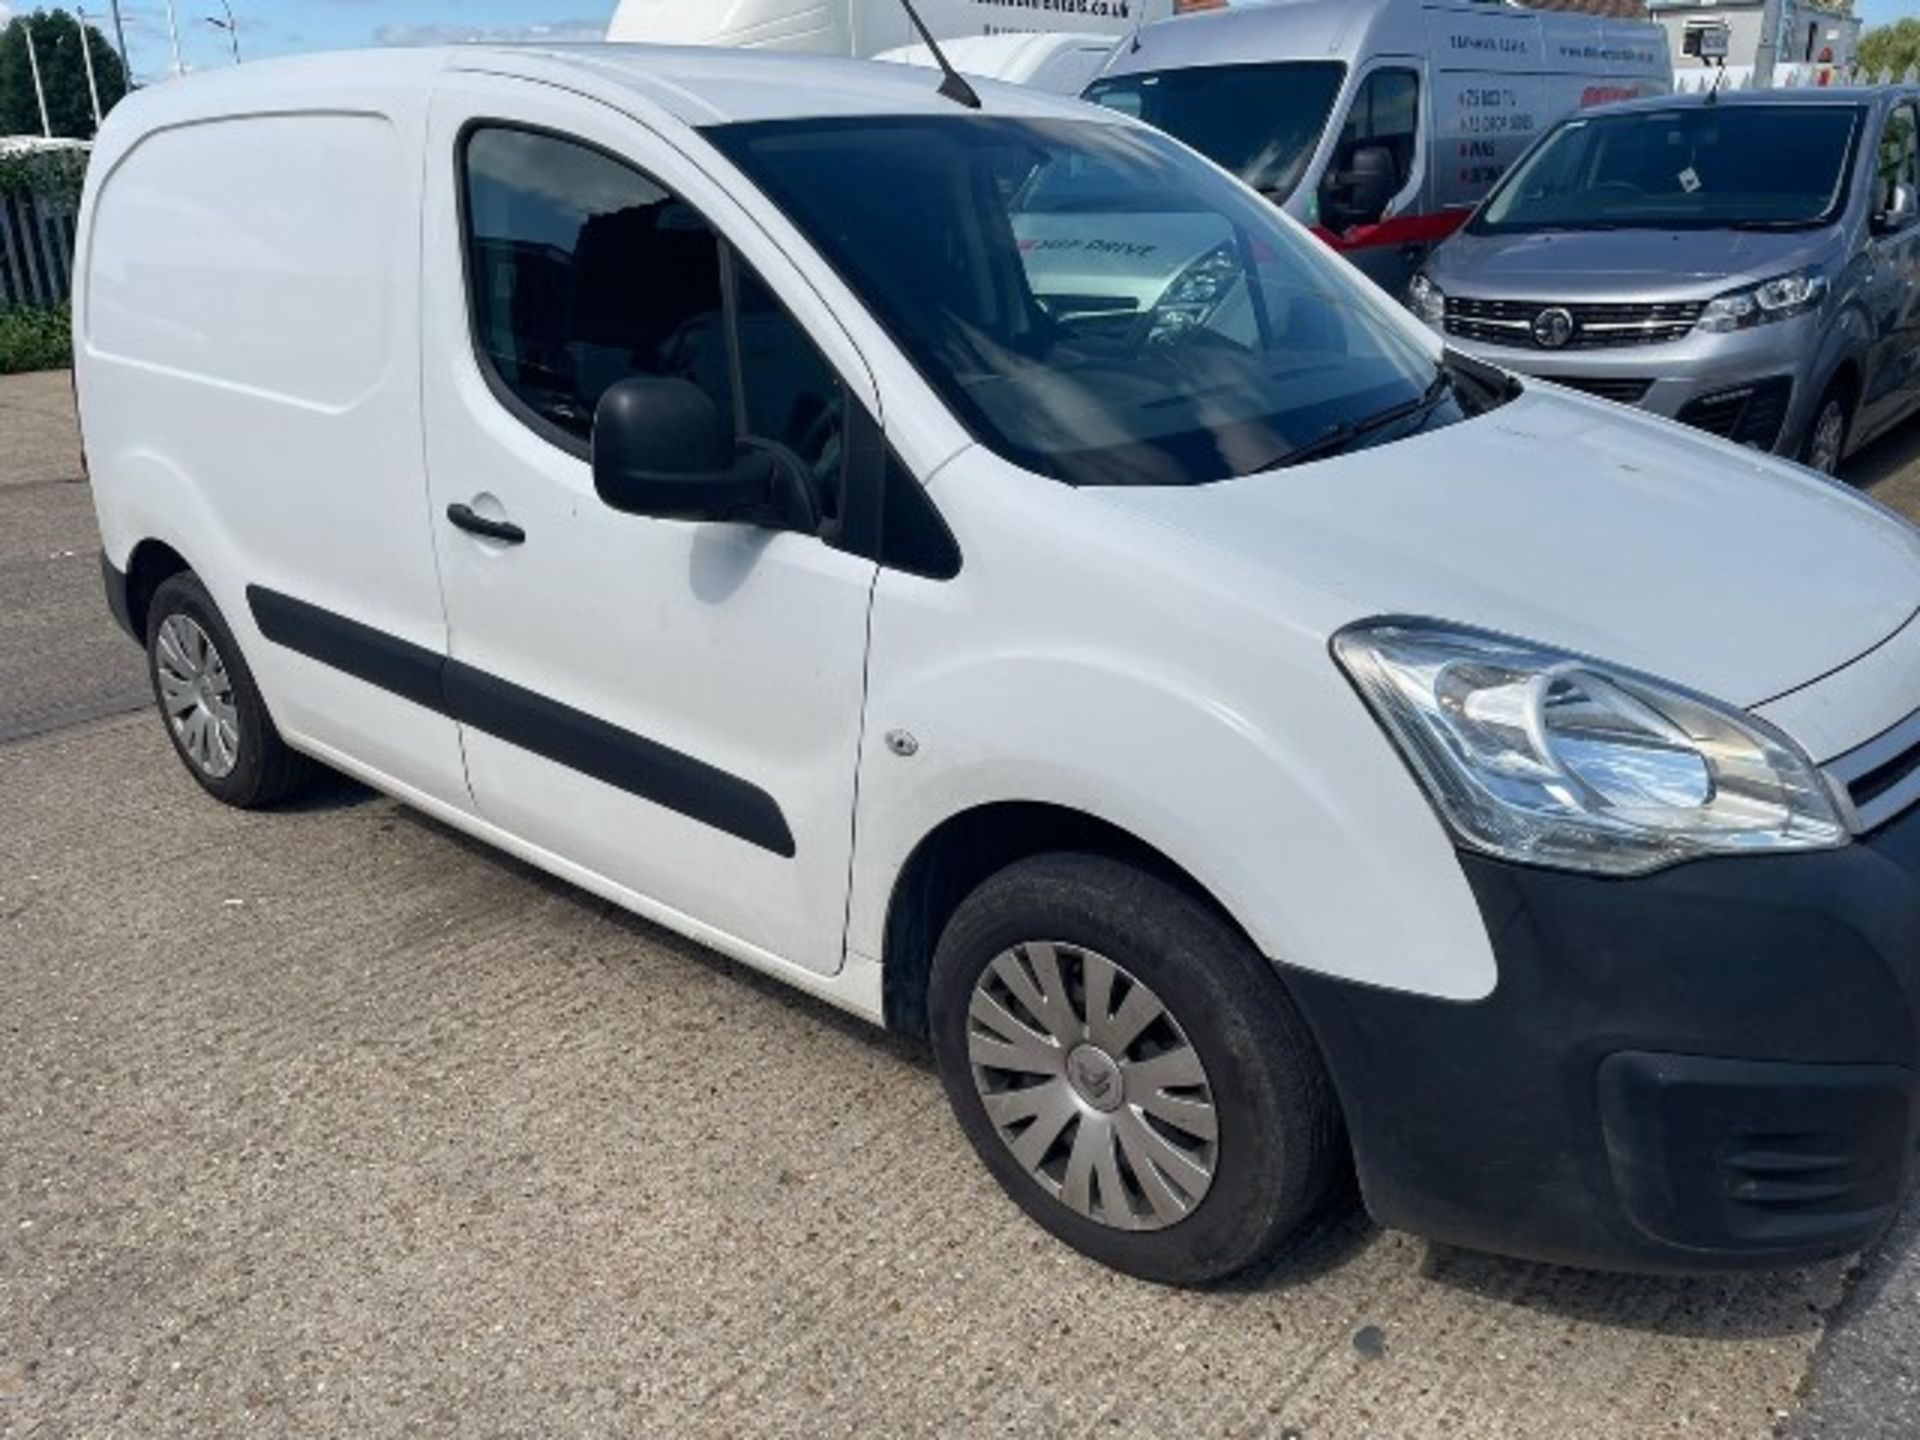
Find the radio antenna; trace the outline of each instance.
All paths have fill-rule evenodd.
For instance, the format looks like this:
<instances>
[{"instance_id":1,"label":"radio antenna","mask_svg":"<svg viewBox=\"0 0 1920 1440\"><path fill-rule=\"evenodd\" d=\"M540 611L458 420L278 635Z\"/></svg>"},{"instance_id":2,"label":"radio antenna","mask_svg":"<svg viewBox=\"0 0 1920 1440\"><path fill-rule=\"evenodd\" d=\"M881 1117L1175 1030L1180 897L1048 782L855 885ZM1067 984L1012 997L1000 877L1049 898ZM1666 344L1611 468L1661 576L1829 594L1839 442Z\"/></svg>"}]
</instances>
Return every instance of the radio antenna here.
<instances>
[{"instance_id":1,"label":"radio antenna","mask_svg":"<svg viewBox=\"0 0 1920 1440\"><path fill-rule=\"evenodd\" d=\"M910 22L932 54L944 76L938 91L945 98L970 109L982 109L982 102L970 83L953 67L916 11L911 0L901 0Z\"/></svg>"}]
</instances>

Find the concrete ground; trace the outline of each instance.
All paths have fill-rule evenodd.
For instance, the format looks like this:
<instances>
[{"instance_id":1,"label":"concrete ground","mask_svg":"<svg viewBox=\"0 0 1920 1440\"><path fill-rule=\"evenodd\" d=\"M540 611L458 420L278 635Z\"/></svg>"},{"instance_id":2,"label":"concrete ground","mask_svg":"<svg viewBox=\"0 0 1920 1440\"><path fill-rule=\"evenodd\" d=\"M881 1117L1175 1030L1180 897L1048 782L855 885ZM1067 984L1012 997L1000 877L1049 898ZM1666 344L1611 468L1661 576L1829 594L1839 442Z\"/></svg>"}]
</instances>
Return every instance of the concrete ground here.
<instances>
[{"instance_id":1,"label":"concrete ground","mask_svg":"<svg viewBox=\"0 0 1920 1440\"><path fill-rule=\"evenodd\" d=\"M1684 1280L1608 1277L1468 1255L1337 1218L1284 1267L1217 1294L1159 1291L1086 1264L1025 1223L966 1152L925 1056L343 782L287 812L239 816L202 797L145 713L142 663L106 620L63 376L0 381L0 1436L461 1435L1115 1434L1361 1436L1909 1436L1920 1430L1911 1354L1920 1333L1920 1273L1911 1220L1870 1258L1774 1275ZM1920 425L1860 463L1878 493L1920 511Z\"/></svg>"}]
</instances>

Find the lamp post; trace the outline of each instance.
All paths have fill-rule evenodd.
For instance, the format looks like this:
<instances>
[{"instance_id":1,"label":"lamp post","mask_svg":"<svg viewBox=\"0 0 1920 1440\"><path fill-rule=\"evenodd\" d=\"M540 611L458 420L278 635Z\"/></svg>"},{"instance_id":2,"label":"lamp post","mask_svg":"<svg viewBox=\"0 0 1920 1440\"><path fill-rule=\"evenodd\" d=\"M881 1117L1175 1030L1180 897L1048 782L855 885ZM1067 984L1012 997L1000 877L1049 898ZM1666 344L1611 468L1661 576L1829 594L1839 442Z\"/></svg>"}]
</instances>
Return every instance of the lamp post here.
<instances>
[{"instance_id":1,"label":"lamp post","mask_svg":"<svg viewBox=\"0 0 1920 1440\"><path fill-rule=\"evenodd\" d=\"M80 34L80 41L91 103L96 135L100 128L103 118L95 70L91 55L90 38L85 9L76 8L76 21Z\"/></svg>"},{"instance_id":2,"label":"lamp post","mask_svg":"<svg viewBox=\"0 0 1920 1440\"><path fill-rule=\"evenodd\" d=\"M1764 0L1761 18L1761 33L1755 61L1754 89L1773 89L1779 52L1779 40L1785 21L1785 0Z\"/></svg>"},{"instance_id":3,"label":"lamp post","mask_svg":"<svg viewBox=\"0 0 1920 1440\"><path fill-rule=\"evenodd\" d=\"M124 30L124 25L120 7L120 0L110 0L110 6L115 29L116 42L123 70L123 84L128 89L132 89L134 84Z\"/></svg>"},{"instance_id":4,"label":"lamp post","mask_svg":"<svg viewBox=\"0 0 1920 1440\"><path fill-rule=\"evenodd\" d=\"M53 138L46 98L34 39L32 17L25 17L21 23L30 65L31 76L36 96L44 137L49 139Z\"/></svg>"},{"instance_id":5,"label":"lamp post","mask_svg":"<svg viewBox=\"0 0 1920 1440\"><path fill-rule=\"evenodd\" d=\"M233 62L236 66L241 63L237 24L229 0L221 0L226 16L224 20L218 17L210 16L204 17L208 24L227 33L231 45Z\"/></svg>"},{"instance_id":6,"label":"lamp post","mask_svg":"<svg viewBox=\"0 0 1920 1440\"><path fill-rule=\"evenodd\" d=\"M172 73L177 77L184 73L179 35L175 0L166 0L166 6L172 57Z\"/></svg>"}]
</instances>

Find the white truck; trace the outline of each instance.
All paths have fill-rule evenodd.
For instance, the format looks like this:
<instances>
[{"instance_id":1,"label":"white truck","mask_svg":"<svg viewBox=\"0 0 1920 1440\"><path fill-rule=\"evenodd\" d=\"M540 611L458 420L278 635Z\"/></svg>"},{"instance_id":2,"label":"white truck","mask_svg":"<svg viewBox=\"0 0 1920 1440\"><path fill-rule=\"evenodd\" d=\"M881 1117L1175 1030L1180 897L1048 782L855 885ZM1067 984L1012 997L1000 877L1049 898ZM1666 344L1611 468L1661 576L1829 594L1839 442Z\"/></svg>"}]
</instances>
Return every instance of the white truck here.
<instances>
[{"instance_id":1,"label":"white truck","mask_svg":"<svg viewBox=\"0 0 1920 1440\"><path fill-rule=\"evenodd\" d=\"M1164 129L1236 174L1316 231L1386 289L1400 294L1429 248L1457 228L1528 145L1560 119L1582 107L1669 92L1673 80L1665 31L1659 25L1539 11L1497 0L1272 0L1143 27L1119 52L1085 97Z\"/></svg>"},{"instance_id":2,"label":"white truck","mask_svg":"<svg viewBox=\"0 0 1920 1440\"><path fill-rule=\"evenodd\" d=\"M901 0L621 0L607 30L610 41L750 47L867 58L918 41ZM936 40L1058 31L1115 37L1126 36L1144 23L1217 6L1222 0L988 0L917 0L916 9Z\"/></svg>"},{"instance_id":3,"label":"white truck","mask_svg":"<svg viewBox=\"0 0 1920 1440\"><path fill-rule=\"evenodd\" d=\"M1027 86L1053 94L1078 97L1100 73L1126 38L1106 33L1003 33L962 37L940 43L941 53L954 68L967 76ZM880 52L874 59L938 70L940 62L929 45L918 43Z\"/></svg>"}]
</instances>

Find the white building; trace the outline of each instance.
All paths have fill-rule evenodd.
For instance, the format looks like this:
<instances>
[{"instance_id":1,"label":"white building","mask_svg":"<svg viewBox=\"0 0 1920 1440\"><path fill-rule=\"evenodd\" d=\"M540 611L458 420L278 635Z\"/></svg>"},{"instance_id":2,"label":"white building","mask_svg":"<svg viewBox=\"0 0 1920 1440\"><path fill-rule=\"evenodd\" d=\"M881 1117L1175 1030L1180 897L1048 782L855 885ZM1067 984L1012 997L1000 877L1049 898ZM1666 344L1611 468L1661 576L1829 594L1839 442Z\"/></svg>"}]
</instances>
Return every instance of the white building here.
<instances>
[{"instance_id":1,"label":"white building","mask_svg":"<svg viewBox=\"0 0 1920 1440\"><path fill-rule=\"evenodd\" d=\"M1768 0L1647 0L1652 17L1667 27L1677 78L1709 66L1699 57L1701 32L1717 26L1729 31L1728 71L1751 70L1760 60ZM1860 18L1835 14L1802 0L1777 0L1780 15L1775 65L1832 69L1835 82L1845 80L1852 67L1863 26Z\"/></svg>"}]
</instances>

